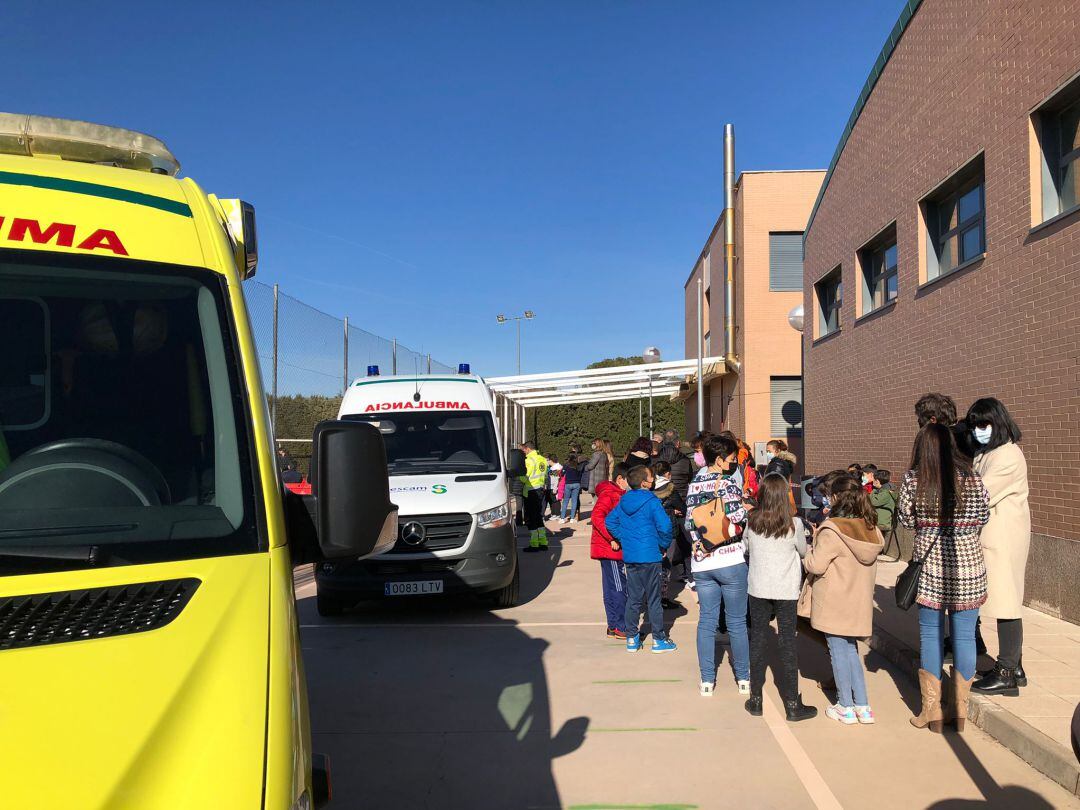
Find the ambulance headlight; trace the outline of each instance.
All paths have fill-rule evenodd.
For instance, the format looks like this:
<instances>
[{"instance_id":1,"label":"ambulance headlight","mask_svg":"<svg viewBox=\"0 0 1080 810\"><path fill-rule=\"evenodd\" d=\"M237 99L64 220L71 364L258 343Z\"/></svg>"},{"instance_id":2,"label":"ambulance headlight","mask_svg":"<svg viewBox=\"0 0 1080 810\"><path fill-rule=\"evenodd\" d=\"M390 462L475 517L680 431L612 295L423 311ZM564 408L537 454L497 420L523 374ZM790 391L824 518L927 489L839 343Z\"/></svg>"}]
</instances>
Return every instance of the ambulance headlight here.
<instances>
[{"instance_id":1,"label":"ambulance headlight","mask_svg":"<svg viewBox=\"0 0 1080 810\"><path fill-rule=\"evenodd\" d=\"M478 515L478 526L481 528L498 528L509 524L509 511L506 504L502 504L494 508L483 512Z\"/></svg>"}]
</instances>

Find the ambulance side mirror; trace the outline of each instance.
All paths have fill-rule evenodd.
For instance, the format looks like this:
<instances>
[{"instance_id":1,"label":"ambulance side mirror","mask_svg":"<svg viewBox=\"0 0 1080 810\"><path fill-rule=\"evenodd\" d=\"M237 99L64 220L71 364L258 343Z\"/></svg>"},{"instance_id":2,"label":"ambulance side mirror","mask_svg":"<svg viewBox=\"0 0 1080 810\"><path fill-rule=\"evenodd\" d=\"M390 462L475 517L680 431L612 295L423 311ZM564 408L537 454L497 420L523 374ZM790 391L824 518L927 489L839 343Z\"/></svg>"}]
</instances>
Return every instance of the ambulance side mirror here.
<instances>
[{"instance_id":1,"label":"ambulance side mirror","mask_svg":"<svg viewBox=\"0 0 1080 810\"><path fill-rule=\"evenodd\" d=\"M513 449L509 451L507 458L507 473L508 477L514 478L522 476L526 474L525 454L521 449Z\"/></svg>"},{"instance_id":2,"label":"ambulance side mirror","mask_svg":"<svg viewBox=\"0 0 1080 810\"><path fill-rule=\"evenodd\" d=\"M398 532L398 507L390 501L387 462L382 436L377 428L367 423L351 421L327 420L317 424L314 431L311 470L313 508L319 548L324 558L366 557L389 550L396 540Z\"/></svg>"}]
</instances>

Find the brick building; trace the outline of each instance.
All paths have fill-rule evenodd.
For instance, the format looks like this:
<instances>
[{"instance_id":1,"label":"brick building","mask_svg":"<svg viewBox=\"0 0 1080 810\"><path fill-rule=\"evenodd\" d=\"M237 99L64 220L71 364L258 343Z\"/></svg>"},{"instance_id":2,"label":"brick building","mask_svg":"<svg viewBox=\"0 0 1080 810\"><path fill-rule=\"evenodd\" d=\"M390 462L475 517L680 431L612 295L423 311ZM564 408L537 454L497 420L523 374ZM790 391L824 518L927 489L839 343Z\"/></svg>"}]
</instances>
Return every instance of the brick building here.
<instances>
[{"instance_id":1,"label":"brick building","mask_svg":"<svg viewBox=\"0 0 1080 810\"><path fill-rule=\"evenodd\" d=\"M774 438L785 438L798 456L802 455L801 366L799 336L787 323L788 312L802 301L802 232L825 173L821 171L743 172L735 185L735 351L742 366L738 375L719 367L706 374L705 424L713 431L728 428L754 447ZM705 305L703 323L705 356L724 355L724 231L722 214L698 257L685 286L686 358L697 356L697 280L703 279ZM686 425L697 427L696 385L686 395Z\"/></svg>"},{"instance_id":2,"label":"brick building","mask_svg":"<svg viewBox=\"0 0 1080 810\"><path fill-rule=\"evenodd\" d=\"M1080 622L1080 310L1080 1L1023 3L1008 0L913 0L906 6L852 113L807 227L804 247L807 468L817 473L853 462L873 462L897 472L906 469L916 426L912 405L921 394L932 390L952 395L962 412L979 396L996 396L1006 404L1021 427L1029 469L1034 535L1028 569L1028 603Z\"/></svg>"}]
</instances>

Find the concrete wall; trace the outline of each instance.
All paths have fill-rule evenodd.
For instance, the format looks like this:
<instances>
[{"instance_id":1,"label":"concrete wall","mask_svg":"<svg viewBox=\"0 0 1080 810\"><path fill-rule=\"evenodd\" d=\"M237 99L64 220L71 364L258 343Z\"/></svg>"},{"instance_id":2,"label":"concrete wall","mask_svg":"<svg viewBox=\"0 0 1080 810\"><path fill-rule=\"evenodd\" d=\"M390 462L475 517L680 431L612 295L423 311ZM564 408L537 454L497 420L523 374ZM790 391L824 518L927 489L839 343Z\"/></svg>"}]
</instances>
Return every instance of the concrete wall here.
<instances>
[{"instance_id":1,"label":"concrete wall","mask_svg":"<svg viewBox=\"0 0 1080 810\"><path fill-rule=\"evenodd\" d=\"M799 336L787 324L787 313L802 300L800 292L772 292L769 288L769 232L803 230L824 175L824 171L793 171L789 172L746 172L739 176L735 201L735 316L736 324L735 349L744 366L741 375L728 374L709 385L706 423L712 431L729 428L752 445L774 438L770 432L770 376L799 376L801 367ZM705 254L711 256L712 288L709 327L712 331L712 354L724 354L724 238L721 213L686 286L686 356L696 356L696 280L702 272ZM687 426L696 425L696 399L693 395L687 403ZM796 439L794 451L801 456L801 447Z\"/></svg>"},{"instance_id":2,"label":"concrete wall","mask_svg":"<svg viewBox=\"0 0 1080 810\"><path fill-rule=\"evenodd\" d=\"M948 393L962 410L981 395L1004 400L1025 433L1022 445L1028 460L1035 538L1028 569L1030 603L1080 621L1080 522L1080 264L1080 212L1044 227L1033 228L1039 196L1029 162L1031 138L1030 112L1080 70L1079 3L1075 0L1029 5L1002 0L925 0L909 25L871 95L838 162L806 240L804 305L807 313L806 347L807 459L812 472L870 460L897 473L906 468L915 430L914 401L927 390ZM985 164L986 256L960 271L925 284L919 200L979 153ZM857 250L878 231L896 221L900 291L895 305L856 320ZM840 264L845 295L839 333L813 340L813 283Z\"/></svg>"},{"instance_id":3,"label":"concrete wall","mask_svg":"<svg viewBox=\"0 0 1080 810\"><path fill-rule=\"evenodd\" d=\"M744 367L739 384L740 429L735 432L751 444L789 436L772 436L770 420L770 377L801 375L800 338L787 322L788 313L802 300L801 292L772 292L769 287L769 232L802 231L824 178L824 171L744 173L740 180L736 214L738 333L737 346Z\"/></svg>"}]
</instances>

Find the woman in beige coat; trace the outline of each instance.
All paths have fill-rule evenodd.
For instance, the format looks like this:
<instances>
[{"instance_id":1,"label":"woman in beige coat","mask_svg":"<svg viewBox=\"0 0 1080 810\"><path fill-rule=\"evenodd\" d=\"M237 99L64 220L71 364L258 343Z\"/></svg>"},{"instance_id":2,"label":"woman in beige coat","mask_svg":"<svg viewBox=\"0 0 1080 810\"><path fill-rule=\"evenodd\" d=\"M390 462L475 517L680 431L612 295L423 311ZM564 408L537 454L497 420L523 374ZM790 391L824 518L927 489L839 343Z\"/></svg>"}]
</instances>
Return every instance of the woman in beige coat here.
<instances>
[{"instance_id":1,"label":"woman in beige coat","mask_svg":"<svg viewBox=\"0 0 1080 810\"><path fill-rule=\"evenodd\" d=\"M874 715L869 705L862 662L858 652L857 640L871 635L873 627L873 602L877 559L884 545L877 523L876 512L860 482L849 476L841 476L830 487L831 516L818 529L811 548L804 557L803 564L808 574L809 616L812 627L826 635L837 692L837 703L826 709L826 717L847 725L874 723ZM805 592L800 611L805 616Z\"/></svg>"},{"instance_id":2,"label":"woman in beige coat","mask_svg":"<svg viewBox=\"0 0 1080 810\"><path fill-rule=\"evenodd\" d=\"M983 398L973 403L965 419L973 433L976 450L974 469L981 477L990 497L990 517L980 536L987 576L987 599L981 610L981 616L997 619L999 654L994 668L980 673L972 688L976 693L1018 696L1018 687L1027 685L1027 680L1022 668L1022 613L1026 567L1030 546L1031 525L1026 460L1018 444L1022 433L1003 404L995 398Z\"/></svg>"}]
</instances>

